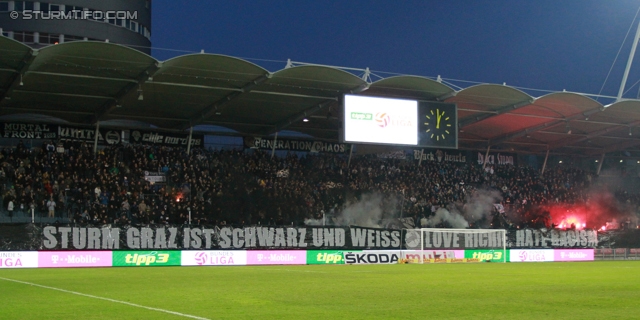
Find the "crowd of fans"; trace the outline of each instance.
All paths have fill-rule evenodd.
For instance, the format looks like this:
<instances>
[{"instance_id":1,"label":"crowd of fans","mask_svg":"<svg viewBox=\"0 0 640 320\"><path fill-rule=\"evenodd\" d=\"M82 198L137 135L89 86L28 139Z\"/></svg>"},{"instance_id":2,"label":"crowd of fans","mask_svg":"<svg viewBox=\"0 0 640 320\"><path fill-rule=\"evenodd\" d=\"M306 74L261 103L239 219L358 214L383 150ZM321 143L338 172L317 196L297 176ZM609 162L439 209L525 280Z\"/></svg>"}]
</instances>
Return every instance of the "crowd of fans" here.
<instances>
[{"instance_id":1,"label":"crowd of fans","mask_svg":"<svg viewBox=\"0 0 640 320\"><path fill-rule=\"evenodd\" d=\"M310 220L339 216L346 206L359 201L366 194L376 194L380 196L389 214L413 218L418 226L423 218L430 218L441 208L459 208L461 213L475 193L485 190L495 190L495 206L487 223L499 223L500 227L511 226L549 226L548 214L538 209L550 203L565 204L588 203L594 178L587 172L575 169L554 168L541 175L539 170L524 166L484 166L469 163L413 161L401 159L381 159L374 156L357 156L349 161L345 155L327 154L290 155L272 158L270 153L257 150L213 150L195 149L188 155L185 149L145 145L114 145L100 150L97 154L83 141L45 142L41 148L26 148L21 142L14 148L4 148L0 155L0 179L4 212L11 216L33 210L38 215L60 219L65 218L74 223L111 224L196 224L219 225L301 225ZM640 202L640 197L621 192L621 200L634 205ZM149 177L149 171L154 178L165 176L167 181L154 182Z\"/></svg>"}]
</instances>

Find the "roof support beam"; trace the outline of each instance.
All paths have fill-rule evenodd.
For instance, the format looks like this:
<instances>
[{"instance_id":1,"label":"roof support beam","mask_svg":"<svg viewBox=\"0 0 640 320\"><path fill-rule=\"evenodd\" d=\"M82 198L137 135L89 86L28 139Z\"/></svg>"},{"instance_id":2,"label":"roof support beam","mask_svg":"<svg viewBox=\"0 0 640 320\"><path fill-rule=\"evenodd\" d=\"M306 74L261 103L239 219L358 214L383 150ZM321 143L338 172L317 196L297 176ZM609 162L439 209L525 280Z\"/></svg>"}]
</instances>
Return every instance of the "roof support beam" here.
<instances>
[{"instance_id":1,"label":"roof support beam","mask_svg":"<svg viewBox=\"0 0 640 320\"><path fill-rule=\"evenodd\" d=\"M0 96L0 102L5 99L10 99L11 94L14 89L22 84L22 76L28 69L37 56L39 52L36 50L30 50L23 58L17 70L13 70L16 74L2 87L6 88Z\"/></svg>"},{"instance_id":2,"label":"roof support beam","mask_svg":"<svg viewBox=\"0 0 640 320\"><path fill-rule=\"evenodd\" d=\"M259 127L263 127L264 125L265 124L255 123L246 122L230 121L222 121L206 120L201 123L203 124L209 125L224 126L222 127L229 126L240 126Z\"/></svg>"},{"instance_id":3,"label":"roof support beam","mask_svg":"<svg viewBox=\"0 0 640 320\"><path fill-rule=\"evenodd\" d=\"M67 97L87 98L96 99L107 100L111 100L115 99L113 97L105 96L84 95L80 94L61 93L51 92L32 91L24 90L15 90L12 92L20 93L24 93L40 95L62 96Z\"/></svg>"},{"instance_id":4,"label":"roof support beam","mask_svg":"<svg viewBox=\"0 0 640 320\"><path fill-rule=\"evenodd\" d=\"M76 74L72 74L56 73L48 72L32 71L28 71L24 74L44 75L47 76L68 77L84 79L101 80L109 81L126 82L137 83L137 81L131 79L121 78L101 77Z\"/></svg>"},{"instance_id":5,"label":"roof support beam","mask_svg":"<svg viewBox=\"0 0 640 320\"><path fill-rule=\"evenodd\" d=\"M188 119L181 119L173 118L159 117L144 115L126 115L126 118L139 119L145 119L163 121L168 121L175 122L177 121L188 122ZM164 128L161 130L170 130L172 129Z\"/></svg>"},{"instance_id":6,"label":"roof support beam","mask_svg":"<svg viewBox=\"0 0 640 320\"><path fill-rule=\"evenodd\" d=\"M10 110L18 110L24 112L31 113L35 113L48 114L50 113L63 114L88 115L89 115L93 114L91 112L75 111L69 111L57 109L32 109L30 108L26 109L23 107L18 107L6 106L8 107L3 107L3 109Z\"/></svg>"},{"instance_id":7,"label":"roof support beam","mask_svg":"<svg viewBox=\"0 0 640 320\"><path fill-rule=\"evenodd\" d=\"M588 140L595 137L601 136L607 133L619 130L626 127L630 128L639 125L640 121L635 121L628 124L621 124L614 126L606 128L590 133L576 139L570 138L565 139L550 144L549 148L553 149L563 147L568 145L577 143Z\"/></svg>"},{"instance_id":8,"label":"roof support beam","mask_svg":"<svg viewBox=\"0 0 640 320\"><path fill-rule=\"evenodd\" d=\"M243 90L239 88L219 87L207 86L201 85L185 84L179 83L163 82L153 81L152 83L155 85L173 86L178 87L183 87L201 89L221 90L228 91L235 91L240 92Z\"/></svg>"},{"instance_id":9,"label":"roof support beam","mask_svg":"<svg viewBox=\"0 0 640 320\"><path fill-rule=\"evenodd\" d=\"M269 79L271 76L271 74L265 74L261 76L244 85L239 91L233 92L222 98L205 107L203 111L196 115L190 118L189 125L190 126L181 128L183 130L201 123L210 117L217 112L221 112L222 108L231 101L237 98L244 93L251 92L255 87Z\"/></svg>"},{"instance_id":10,"label":"roof support beam","mask_svg":"<svg viewBox=\"0 0 640 320\"><path fill-rule=\"evenodd\" d=\"M330 105L336 103L339 97L329 100L327 100L319 104L313 106L293 115L274 125L272 129L261 133L267 135L277 132L301 120L306 117L309 117ZM369 88L369 84L364 84L346 92L345 93L355 94L363 92Z\"/></svg>"},{"instance_id":11,"label":"roof support beam","mask_svg":"<svg viewBox=\"0 0 640 320\"><path fill-rule=\"evenodd\" d=\"M102 119L110 113L119 106L120 101L129 93L138 89L161 68L161 63L155 62L145 70L137 76L135 80L131 81L124 86L119 92L114 95L113 100L107 102L100 107L96 112L94 118L90 122L94 124Z\"/></svg>"},{"instance_id":12,"label":"roof support beam","mask_svg":"<svg viewBox=\"0 0 640 320\"><path fill-rule=\"evenodd\" d=\"M325 96L316 96L299 94L289 93L278 92L258 91L253 91L251 92L261 94L276 95L281 96L298 97L302 98L321 99L331 99ZM337 101L337 97L332 99Z\"/></svg>"},{"instance_id":13,"label":"roof support beam","mask_svg":"<svg viewBox=\"0 0 640 320\"><path fill-rule=\"evenodd\" d=\"M501 137L495 139L491 139L489 143L492 145L496 145L513 139L519 138L538 131L543 129L553 127L565 123L569 121L587 117L593 114L600 112L604 110L604 108L596 108L561 119L548 122L532 127L528 128L512 133L507 134Z\"/></svg>"},{"instance_id":14,"label":"roof support beam","mask_svg":"<svg viewBox=\"0 0 640 320\"><path fill-rule=\"evenodd\" d=\"M463 128L470 125L502 114L507 112L521 108L525 106L530 105L535 101L531 99L527 99L512 105L505 106L495 111L495 113L489 114L486 113L466 118L460 121L458 127Z\"/></svg>"}]
</instances>

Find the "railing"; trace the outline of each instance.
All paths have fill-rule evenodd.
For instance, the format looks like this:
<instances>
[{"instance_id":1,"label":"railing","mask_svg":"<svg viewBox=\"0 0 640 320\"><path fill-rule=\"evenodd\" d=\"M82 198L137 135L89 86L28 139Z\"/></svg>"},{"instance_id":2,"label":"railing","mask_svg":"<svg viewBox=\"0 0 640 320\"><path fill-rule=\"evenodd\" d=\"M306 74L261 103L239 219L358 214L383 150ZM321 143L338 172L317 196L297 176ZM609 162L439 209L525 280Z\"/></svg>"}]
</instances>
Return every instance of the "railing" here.
<instances>
[{"instance_id":1,"label":"railing","mask_svg":"<svg viewBox=\"0 0 640 320\"><path fill-rule=\"evenodd\" d=\"M640 248L604 248L600 249L595 249L594 256L596 260L640 260Z\"/></svg>"},{"instance_id":2,"label":"railing","mask_svg":"<svg viewBox=\"0 0 640 320\"><path fill-rule=\"evenodd\" d=\"M47 223L52 224L57 222L60 223L69 223L71 219L69 212L66 210L56 210L55 217L48 217L48 211L43 211L36 209L32 212L31 209L22 209L24 210L16 209L11 215L5 210L0 210L0 224L23 223Z\"/></svg>"}]
</instances>

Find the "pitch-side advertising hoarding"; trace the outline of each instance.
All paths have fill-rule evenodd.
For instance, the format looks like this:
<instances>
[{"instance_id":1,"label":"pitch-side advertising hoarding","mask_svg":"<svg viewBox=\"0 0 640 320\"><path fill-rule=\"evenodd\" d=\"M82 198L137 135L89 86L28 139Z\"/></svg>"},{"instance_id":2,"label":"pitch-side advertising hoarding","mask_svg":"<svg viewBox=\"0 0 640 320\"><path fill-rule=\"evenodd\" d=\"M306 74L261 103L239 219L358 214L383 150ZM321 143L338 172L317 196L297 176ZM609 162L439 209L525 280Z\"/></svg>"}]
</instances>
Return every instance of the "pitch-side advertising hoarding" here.
<instances>
[{"instance_id":1,"label":"pitch-side advertising hoarding","mask_svg":"<svg viewBox=\"0 0 640 320\"><path fill-rule=\"evenodd\" d=\"M247 251L235 251L229 250L227 251L183 251L181 258L181 266L216 266L239 265L247 265Z\"/></svg>"},{"instance_id":2,"label":"pitch-side advertising hoarding","mask_svg":"<svg viewBox=\"0 0 640 320\"><path fill-rule=\"evenodd\" d=\"M43 268L59 268L82 267L112 267L112 251L40 251L38 254L38 267Z\"/></svg>"}]
</instances>

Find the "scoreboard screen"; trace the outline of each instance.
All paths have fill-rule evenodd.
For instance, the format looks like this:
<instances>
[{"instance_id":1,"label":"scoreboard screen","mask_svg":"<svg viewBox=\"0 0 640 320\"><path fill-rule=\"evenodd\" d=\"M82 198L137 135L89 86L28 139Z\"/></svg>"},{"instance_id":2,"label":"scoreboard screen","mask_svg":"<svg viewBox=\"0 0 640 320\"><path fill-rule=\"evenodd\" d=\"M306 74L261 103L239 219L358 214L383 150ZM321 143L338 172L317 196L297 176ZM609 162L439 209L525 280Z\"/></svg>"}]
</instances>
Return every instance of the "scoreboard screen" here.
<instances>
[{"instance_id":1,"label":"scoreboard screen","mask_svg":"<svg viewBox=\"0 0 640 320\"><path fill-rule=\"evenodd\" d=\"M457 108L455 104L424 102L413 100L351 95L344 95L344 143L359 143L416 146L420 147L457 148Z\"/></svg>"}]
</instances>

